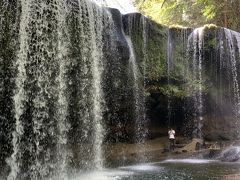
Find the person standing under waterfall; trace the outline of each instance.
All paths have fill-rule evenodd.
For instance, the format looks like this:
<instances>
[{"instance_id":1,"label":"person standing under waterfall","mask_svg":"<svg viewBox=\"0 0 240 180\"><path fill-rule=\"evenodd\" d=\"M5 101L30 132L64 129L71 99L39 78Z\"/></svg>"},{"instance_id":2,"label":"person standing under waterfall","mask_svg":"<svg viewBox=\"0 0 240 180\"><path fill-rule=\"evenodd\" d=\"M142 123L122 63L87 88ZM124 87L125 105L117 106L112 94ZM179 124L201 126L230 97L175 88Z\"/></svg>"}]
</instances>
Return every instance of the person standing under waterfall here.
<instances>
[{"instance_id":1,"label":"person standing under waterfall","mask_svg":"<svg viewBox=\"0 0 240 180\"><path fill-rule=\"evenodd\" d=\"M169 147L170 151L173 151L175 147L175 130L174 130L171 128L168 132L169 137L170 149Z\"/></svg>"}]
</instances>

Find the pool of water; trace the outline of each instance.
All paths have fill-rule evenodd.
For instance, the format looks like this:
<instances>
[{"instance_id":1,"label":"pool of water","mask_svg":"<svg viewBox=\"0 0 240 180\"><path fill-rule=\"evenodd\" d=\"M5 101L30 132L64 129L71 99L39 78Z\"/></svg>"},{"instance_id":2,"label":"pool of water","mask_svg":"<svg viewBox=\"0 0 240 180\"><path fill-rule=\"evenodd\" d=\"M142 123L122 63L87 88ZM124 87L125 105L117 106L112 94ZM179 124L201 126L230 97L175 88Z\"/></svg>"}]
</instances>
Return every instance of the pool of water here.
<instances>
[{"instance_id":1,"label":"pool of water","mask_svg":"<svg viewBox=\"0 0 240 180\"><path fill-rule=\"evenodd\" d=\"M226 177L229 175L240 174L240 163L224 163L217 161L206 160L188 159L171 159L165 161L152 163L142 164L138 164L130 166L125 166L110 170L106 170L95 172L91 172L77 176L72 180L187 180L185 179L192 180L208 180L208 179L212 180L217 179L215 180L227 179Z\"/></svg>"}]
</instances>

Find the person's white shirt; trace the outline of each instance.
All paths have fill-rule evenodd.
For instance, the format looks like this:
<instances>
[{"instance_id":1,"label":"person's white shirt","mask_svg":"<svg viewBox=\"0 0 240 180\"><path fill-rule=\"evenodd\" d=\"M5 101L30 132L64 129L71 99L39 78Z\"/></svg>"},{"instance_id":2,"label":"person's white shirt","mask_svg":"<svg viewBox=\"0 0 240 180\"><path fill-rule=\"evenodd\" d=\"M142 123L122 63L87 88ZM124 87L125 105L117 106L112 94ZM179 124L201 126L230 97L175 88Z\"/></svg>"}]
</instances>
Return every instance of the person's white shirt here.
<instances>
[{"instance_id":1,"label":"person's white shirt","mask_svg":"<svg viewBox=\"0 0 240 180\"><path fill-rule=\"evenodd\" d=\"M168 131L169 137L169 139L175 139L175 131L174 130L170 130Z\"/></svg>"}]
</instances>

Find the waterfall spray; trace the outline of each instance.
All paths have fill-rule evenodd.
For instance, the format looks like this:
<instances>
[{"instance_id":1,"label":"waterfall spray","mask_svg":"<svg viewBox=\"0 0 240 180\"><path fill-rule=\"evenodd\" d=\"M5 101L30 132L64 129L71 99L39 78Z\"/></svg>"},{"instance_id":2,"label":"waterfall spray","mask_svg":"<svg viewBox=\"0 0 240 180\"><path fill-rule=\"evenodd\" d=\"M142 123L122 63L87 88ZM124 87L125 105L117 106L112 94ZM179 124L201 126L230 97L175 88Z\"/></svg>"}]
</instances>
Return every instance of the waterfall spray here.
<instances>
[{"instance_id":1,"label":"waterfall spray","mask_svg":"<svg viewBox=\"0 0 240 180\"><path fill-rule=\"evenodd\" d=\"M172 40L171 33L170 29L168 29L168 33L167 46L167 82L169 87L170 85L170 78L171 68L173 61L173 56L172 52L173 54ZM171 94L169 94L167 98L168 98L167 106L168 112L168 126L172 126L174 124L171 124L171 100L170 98Z\"/></svg>"},{"instance_id":2,"label":"waterfall spray","mask_svg":"<svg viewBox=\"0 0 240 180\"><path fill-rule=\"evenodd\" d=\"M237 41L238 49L239 51L240 45L240 39L239 35L228 29L224 28L224 32L227 40L227 47L230 53L231 71L232 71L233 83L234 98L235 114L238 118L240 114L240 94L239 89L238 78L236 62L236 56L234 42L234 37Z\"/></svg>"},{"instance_id":3,"label":"waterfall spray","mask_svg":"<svg viewBox=\"0 0 240 180\"><path fill-rule=\"evenodd\" d=\"M147 55L148 31L148 23L145 16L141 16L141 21L140 21L142 25L142 35L143 43L142 47L143 59L142 65L143 87L142 89L143 93L142 107L142 111L141 109L143 115L142 120L142 127L143 125L142 132L142 139L143 143L145 142L148 134L148 123L149 125L148 119L146 113L147 115L146 102L146 80L147 82L146 75L147 77L146 73L148 54ZM142 148L143 149L144 157L142 158L145 163L147 161L147 157L145 153L146 153L145 151L147 147L145 146L148 146L144 144Z\"/></svg>"},{"instance_id":4,"label":"waterfall spray","mask_svg":"<svg viewBox=\"0 0 240 180\"><path fill-rule=\"evenodd\" d=\"M67 71L66 71L69 65L68 60L69 62L68 56L67 58L68 52L68 47L67 47L69 35L66 28L67 27L66 20L66 14L68 10L66 9L67 5L66 5L65 1L57 1L57 5L59 8L57 19L58 25L58 39L57 54L59 61L59 74L57 78L59 84L58 105L58 129L59 133L58 138L58 148L57 146L58 158L57 160L58 164L58 172L57 174L62 177L65 178L67 177L68 167L69 150L67 146L68 141L67 136L70 127L69 126L69 122L67 121L68 107L69 109L66 95L67 87L67 81L66 77Z\"/></svg>"},{"instance_id":5,"label":"waterfall spray","mask_svg":"<svg viewBox=\"0 0 240 180\"><path fill-rule=\"evenodd\" d=\"M13 147L13 153L11 157L11 160L9 160L9 164L11 168L11 171L8 177L9 180L13 180L17 178L17 176L20 171L20 167L22 155L20 151L20 142L22 138L23 134L23 125L20 118L23 113L24 109L24 105L23 104L25 100L26 102L26 93L24 89L24 85L26 80L26 71L25 67L26 63L26 58L27 54L25 52L27 48L28 45L27 26L28 25L30 16L29 15L30 11L29 6L30 6L29 1L21 1L22 11L26 12L20 16L22 20L20 24L20 49L17 56L18 74L16 80L16 94L14 95L15 117L16 121L15 126L15 130L13 133L13 141L12 139Z\"/></svg>"},{"instance_id":6,"label":"waterfall spray","mask_svg":"<svg viewBox=\"0 0 240 180\"><path fill-rule=\"evenodd\" d=\"M140 140L140 134L139 134L141 131L141 119L142 121L140 114L141 107L140 96L139 78L140 74L139 73L138 64L137 66L136 58L133 45L130 37L128 36L126 36L126 40L127 40L130 51L129 64L129 68L132 72L130 73L133 73L133 84L134 96L135 104L134 102L135 107L134 108L135 110L134 115L135 113L134 119L135 117L135 126L138 128L135 130L136 136L136 141L139 142Z\"/></svg>"},{"instance_id":7,"label":"waterfall spray","mask_svg":"<svg viewBox=\"0 0 240 180\"><path fill-rule=\"evenodd\" d=\"M102 106L104 103L103 93L101 84L102 80L103 64L102 65L103 53L102 51L103 47L102 41L103 25L103 9L101 8L94 12L94 7L95 5L91 3L91 4L87 2L87 6L89 14L90 30L91 36L92 54L91 52L93 62L92 63L92 69L93 83L92 87L93 87L92 91L93 99L92 98L93 104L93 117L94 127L93 125L94 131L94 163L96 168L98 169L102 169L103 163L102 145L103 139L103 134L104 132L102 122L102 118L103 108Z\"/></svg>"},{"instance_id":8,"label":"waterfall spray","mask_svg":"<svg viewBox=\"0 0 240 180\"><path fill-rule=\"evenodd\" d=\"M134 139L136 143L139 148L139 153L138 160L146 162L147 158L145 155L146 145L145 143L148 132L147 125L148 127L148 121L146 115L145 98L146 78L145 80L146 74L146 69L147 51L148 25L145 17L143 16L140 17L130 16L127 19L128 27L128 31L125 36L130 50L129 65L129 74L132 79L133 92L134 96L134 121L135 125L134 134ZM135 54L134 40L135 36L140 36L142 39L141 49L142 57L142 61L139 61L136 52ZM135 29L133 29L134 25L139 23L141 29L141 33L135 35Z\"/></svg>"},{"instance_id":9,"label":"waterfall spray","mask_svg":"<svg viewBox=\"0 0 240 180\"><path fill-rule=\"evenodd\" d=\"M193 78L192 82L193 82L195 87L194 104L195 113L194 116L195 119L194 126L193 136L200 138L202 138L203 115L203 99L202 95L203 91L202 69L203 53L204 40L204 36L203 32L205 27L201 27L194 30L192 34L189 37L188 44L188 48L193 48L193 57L192 68ZM190 50L187 51L190 52Z\"/></svg>"},{"instance_id":10,"label":"waterfall spray","mask_svg":"<svg viewBox=\"0 0 240 180\"><path fill-rule=\"evenodd\" d=\"M54 0L50 2L37 2L30 0L21 0L21 10L19 38L20 44L17 56L17 66L18 70L16 80L16 87L14 96L15 122L15 128L12 141L13 153L8 162L11 169L8 179L12 180L27 177L33 179L60 176L67 179L70 159L72 156L70 152L69 139L69 132L73 123L70 117L70 109L74 108L69 99L69 92L78 91L82 98L78 104L84 109L79 109L78 118L74 123L83 122L82 127L84 133L83 137L79 137L82 143L86 143L86 139L92 140L88 143L87 162L89 168L102 169L103 165L102 143L104 136L103 114L104 106L104 100L102 87L103 57L103 37L104 21L107 21L108 15L104 10L90 1L81 0L69 2ZM81 44L80 54L75 53L75 57L71 56L73 51L70 48L71 43L70 38L70 30L67 17L72 13L77 13L80 26L72 28L79 28L80 39L78 40ZM75 64L83 64L82 68L76 76L80 78L81 85L79 90L74 88L70 73ZM75 6L74 12L67 8ZM84 148L84 144L80 146Z\"/></svg>"}]
</instances>

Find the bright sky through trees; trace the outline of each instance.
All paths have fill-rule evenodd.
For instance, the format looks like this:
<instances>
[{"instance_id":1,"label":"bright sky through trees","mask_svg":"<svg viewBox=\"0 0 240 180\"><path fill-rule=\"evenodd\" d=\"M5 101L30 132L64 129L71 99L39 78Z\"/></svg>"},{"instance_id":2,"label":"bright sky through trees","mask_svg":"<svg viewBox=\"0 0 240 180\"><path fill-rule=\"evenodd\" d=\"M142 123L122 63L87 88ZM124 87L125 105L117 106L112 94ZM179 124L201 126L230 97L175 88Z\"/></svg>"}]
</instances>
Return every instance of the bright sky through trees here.
<instances>
[{"instance_id":1,"label":"bright sky through trees","mask_svg":"<svg viewBox=\"0 0 240 180\"><path fill-rule=\"evenodd\" d=\"M212 23L217 25L235 30L240 32L240 24L239 20L240 14L240 0L135 0L136 5L137 4L139 11L153 20L161 24L164 24L169 26L173 25L177 25L189 27L197 27Z\"/></svg>"},{"instance_id":2,"label":"bright sky through trees","mask_svg":"<svg viewBox=\"0 0 240 180\"><path fill-rule=\"evenodd\" d=\"M96 4L103 4L104 6L114 8L119 9L122 14L133 13L131 12L136 12L137 10L133 5L132 1L130 0L92 0L98 3Z\"/></svg>"}]
</instances>

